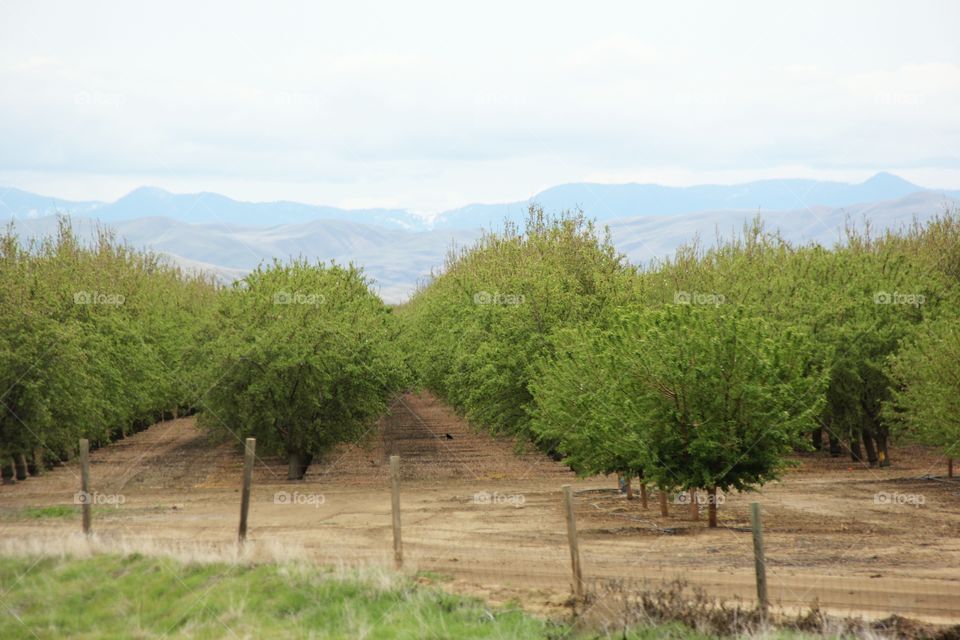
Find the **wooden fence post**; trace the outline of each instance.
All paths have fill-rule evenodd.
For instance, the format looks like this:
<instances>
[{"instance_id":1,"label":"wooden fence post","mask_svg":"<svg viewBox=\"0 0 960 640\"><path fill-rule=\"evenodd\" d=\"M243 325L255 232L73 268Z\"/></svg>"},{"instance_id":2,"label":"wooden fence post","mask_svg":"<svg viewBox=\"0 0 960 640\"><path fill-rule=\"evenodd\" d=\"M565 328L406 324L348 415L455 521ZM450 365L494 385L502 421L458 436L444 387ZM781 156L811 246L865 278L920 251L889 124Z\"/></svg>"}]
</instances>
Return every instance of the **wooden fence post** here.
<instances>
[{"instance_id":1,"label":"wooden fence post","mask_svg":"<svg viewBox=\"0 0 960 640\"><path fill-rule=\"evenodd\" d=\"M402 568L403 562L403 556L401 526L400 501L400 457L397 455L390 455L390 462L391 495L392 515L393 542L395 566L398 570Z\"/></svg>"},{"instance_id":2,"label":"wooden fence post","mask_svg":"<svg viewBox=\"0 0 960 640\"><path fill-rule=\"evenodd\" d=\"M766 579L764 549L760 503L755 502L751 504L751 518L755 564L756 581L758 605L762 619L766 621L768 606L767 581Z\"/></svg>"},{"instance_id":3,"label":"wooden fence post","mask_svg":"<svg viewBox=\"0 0 960 640\"><path fill-rule=\"evenodd\" d=\"M666 490L658 487L658 494L660 510L661 517L668 517L669 513L668 508L668 498Z\"/></svg>"},{"instance_id":4,"label":"wooden fence post","mask_svg":"<svg viewBox=\"0 0 960 640\"><path fill-rule=\"evenodd\" d=\"M248 516L255 457L256 438L247 438L245 441L245 455L241 497L241 506L239 527L238 534L238 541L241 545L246 542L248 523Z\"/></svg>"},{"instance_id":5,"label":"wooden fence post","mask_svg":"<svg viewBox=\"0 0 960 640\"><path fill-rule=\"evenodd\" d=\"M692 520L697 521L699 520L699 506L697 500L698 496L697 494L697 490L694 488L689 490L690 510Z\"/></svg>"},{"instance_id":6,"label":"wooden fence post","mask_svg":"<svg viewBox=\"0 0 960 640\"><path fill-rule=\"evenodd\" d=\"M88 439L79 439L79 456L81 468L81 492L80 496L82 511L82 526L84 534L89 535L91 532L92 524L91 520L92 502L93 497L90 491L89 458L89 443Z\"/></svg>"},{"instance_id":7,"label":"wooden fence post","mask_svg":"<svg viewBox=\"0 0 960 640\"><path fill-rule=\"evenodd\" d=\"M565 512L573 578L574 592L575 598L579 600L583 600L583 582L579 551L576 525L573 498L573 491L571 485L567 484L562 486Z\"/></svg>"},{"instance_id":8,"label":"wooden fence post","mask_svg":"<svg viewBox=\"0 0 960 640\"><path fill-rule=\"evenodd\" d=\"M641 506L645 511L648 507L648 502L647 487L646 483L641 481L640 488Z\"/></svg>"},{"instance_id":9,"label":"wooden fence post","mask_svg":"<svg viewBox=\"0 0 960 640\"><path fill-rule=\"evenodd\" d=\"M948 477L953 479L954 475L954 460L951 456L949 459L948 457Z\"/></svg>"}]
</instances>

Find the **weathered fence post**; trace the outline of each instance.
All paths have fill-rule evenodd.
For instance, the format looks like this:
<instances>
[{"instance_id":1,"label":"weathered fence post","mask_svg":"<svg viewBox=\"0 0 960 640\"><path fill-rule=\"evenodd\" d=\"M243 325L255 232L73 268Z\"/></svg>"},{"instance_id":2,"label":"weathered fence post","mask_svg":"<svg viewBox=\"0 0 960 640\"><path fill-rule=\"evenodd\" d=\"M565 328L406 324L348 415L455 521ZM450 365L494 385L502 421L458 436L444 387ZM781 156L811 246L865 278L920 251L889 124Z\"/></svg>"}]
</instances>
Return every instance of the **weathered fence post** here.
<instances>
[{"instance_id":1,"label":"weathered fence post","mask_svg":"<svg viewBox=\"0 0 960 640\"><path fill-rule=\"evenodd\" d=\"M392 520L394 559L396 568L401 570L403 563L402 537L401 530L400 497L400 457L397 455L390 455L390 462Z\"/></svg>"},{"instance_id":2,"label":"weathered fence post","mask_svg":"<svg viewBox=\"0 0 960 640\"><path fill-rule=\"evenodd\" d=\"M690 510L692 520L696 521L699 520L699 506L697 500L698 496L697 494L697 490L694 488L689 490Z\"/></svg>"},{"instance_id":3,"label":"weathered fence post","mask_svg":"<svg viewBox=\"0 0 960 640\"><path fill-rule=\"evenodd\" d=\"M573 498L573 491L571 485L562 485L569 546L570 550L572 571L573 575L574 594L577 600L583 600L583 582L579 551L576 525Z\"/></svg>"},{"instance_id":4,"label":"weathered fence post","mask_svg":"<svg viewBox=\"0 0 960 640\"><path fill-rule=\"evenodd\" d=\"M82 510L82 526L84 534L90 535L92 526L91 519L92 501L93 497L90 491L89 458L89 443L88 439L79 439L79 456L81 468L81 491L80 498Z\"/></svg>"},{"instance_id":5,"label":"weathered fence post","mask_svg":"<svg viewBox=\"0 0 960 640\"><path fill-rule=\"evenodd\" d=\"M767 581L766 579L764 549L760 503L755 502L751 504L751 519L755 562L756 584L757 590L758 606L762 619L766 620L768 607Z\"/></svg>"},{"instance_id":6,"label":"weathered fence post","mask_svg":"<svg viewBox=\"0 0 960 640\"><path fill-rule=\"evenodd\" d=\"M242 484L240 518L238 536L238 541L241 545L245 542L247 535L249 506L253 476L255 456L256 438L247 438L245 442L245 451L244 470Z\"/></svg>"}]
</instances>

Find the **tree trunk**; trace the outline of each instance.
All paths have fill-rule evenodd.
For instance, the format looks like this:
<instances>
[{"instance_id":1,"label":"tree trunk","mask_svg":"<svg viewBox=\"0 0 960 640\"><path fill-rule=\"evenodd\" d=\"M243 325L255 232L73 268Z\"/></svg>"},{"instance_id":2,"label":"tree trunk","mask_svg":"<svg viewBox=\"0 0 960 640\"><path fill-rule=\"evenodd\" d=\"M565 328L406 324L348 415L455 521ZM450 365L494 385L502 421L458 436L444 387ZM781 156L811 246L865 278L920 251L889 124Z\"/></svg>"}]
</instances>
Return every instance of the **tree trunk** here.
<instances>
[{"instance_id":1,"label":"tree trunk","mask_svg":"<svg viewBox=\"0 0 960 640\"><path fill-rule=\"evenodd\" d=\"M717 520L717 491L716 487L710 487L708 490L708 526L715 529L718 525Z\"/></svg>"},{"instance_id":2,"label":"tree trunk","mask_svg":"<svg viewBox=\"0 0 960 640\"><path fill-rule=\"evenodd\" d=\"M695 521L699 520L699 507L697 501L697 489L690 489L689 493L690 507L690 512L692 520Z\"/></svg>"},{"instance_id":3,"label":"tree trunk","mask_svg":"<svg viewBox=\"0 0 960 640\"><path fill-rule=\"evenodd\" d=\"M14 462L16 478L19 482L27 479L28 475L27 462L25 454L22 451L14 455Z\"/></svg>"},{"instance_id":4,"label":"tree trunk","mask_svg":"<svg viewBox=\"0 0 960 640\"><path fill-rule=\"evenodd\" d=\"M840 445L840 441L838 437L831 433L829 435L829 452L832 457L839 457L842 453L842 449Z\"/></svg>"},{"instance_id":5,"label":"tree trunk","mask_svg":"<svg viewBox=\"0 0 960 640\"><path fill-rule=\"evenodd\" d=\"M0 476L2 476L2 483L11 485L16 483L15 471L12 459L8 459L5 460L0 468Z\"/></svg>"},{"instance_id":6,"label":"tree trunk","mask_svg":"<svg viewBox=\"0 0 960 640\"><path fill-rule=\"evenodd\" d=\"M871 430L865 427L862 431L863 442L867 453L867 457L870 467L876 467L878 463L877 449L874 445L874 436Z\"/></svg>"},{"instance_id":7,"label":"tree trunk","mask_svg":"<svg viewBox=\"0 0 960 640\"><path fill-rule=\"evenodd\" d=\"M288 452L288 480L298 480L303 478L312 460L312 455L302 452Z\"/></svg>"},{"instance_id":8,"label":"tree trunk","mask_svg":"<svg viewBox=\"0 0 960 640\"><path fill-rule=\"evenodd\" d=\"M813 430L812 435L812 443L814 451L821 451L823 447L823 431L822 427L817 429Z\"/></svg>"},{"instance_id":9,"label":"tree trunk","mask_svg":"<svg viewBox=\"0 0 960 640\"><path fill-rule=\"evenodd\" d=\"M878 453L878 463L880 467L887 467L891 465L888 448L888 443L889 441L888 434L885 428L877 429L876 438Z\"/></svg>"},{"instance_id":10,"label":"tree trunk","mask_svg":"<svg viewBox=\"0 0 960 640\"><path fill-rule=\"evenodd\" d=\"M953 479L954 475L954 471L953 458L948 458L948 477Z\"/></svg>"},{"instance_id":11,"label":"tree trunk","mask_svg":"<svg viewBox=\"0 0 960 640\"><path fill-rule=\"evenodd\" d=\"M32 458L28 466L28 470L31 475L38 476L43 474L44 470L44 452L43 447L35 447Z\"/></svg>"},{"instance_id":12,"label":"tree trunk","mask_svg":"<svg viewBox=\"0 0 960 640\"><path fill-rule=\"evenodd\" d=\"M860 439L858 435L853 435L855 436L851 436L850 443L850 450L851 460L855 462L863 462L860 444Z\"/></svg>"},{"instance_id":13,"label":"tree trunk","mask_svg":"<svg viewBox=\"0 0 960 640\"><path fill-rule=\"evenodd\" d=\"M666 518L669 514L668 509L668 501L666 489L658 488L658 494L661 516Z\"/></svg>"},{"instance_id":14,"label":"tree trunk","mask_svg":"<svg viewBox=\"0 0 960 640\"><path fill-rule=\"evenodd\" d=\"M627 500L634 500L634 495L632 483L632 476L627 476L626 481L626 496Z\"/></svg>"},{"instance_id":15,"label":"tree trunk","mask_svg":"<svg viewBox=\"0 0 960 640\"><path fill-rule=\"evenodd\" d=\"M648 503L647 484L644 482L640 482L640 491L641 505L644 510L648 509Z\"/></svg>"}]
</instances>

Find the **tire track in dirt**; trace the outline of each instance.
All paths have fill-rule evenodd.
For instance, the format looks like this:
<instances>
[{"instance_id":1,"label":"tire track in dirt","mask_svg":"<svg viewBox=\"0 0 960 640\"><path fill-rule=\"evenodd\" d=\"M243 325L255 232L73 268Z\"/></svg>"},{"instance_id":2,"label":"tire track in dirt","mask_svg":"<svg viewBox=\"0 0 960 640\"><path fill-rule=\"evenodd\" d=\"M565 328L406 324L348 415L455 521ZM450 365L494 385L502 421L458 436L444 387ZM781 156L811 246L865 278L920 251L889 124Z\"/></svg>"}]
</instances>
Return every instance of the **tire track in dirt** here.
<instances>
[{"instance_id":1,"label":"tire track in dirt","mask_svg":"<svg viewBox=\"0 0 960 640\"><path fill-rule=\"evenodd\" d=\"M531 478L573 478L572 474L566 466L551 459L528 444L523 444L509 438L495 436L477 429L432 395L425 393L406 393L394 400L388 412L366 436L361 444L343 445L312 465L305 479L327 483L349 482L354 485L383 485L389 476L388 461L390 455L400 455L402 480L436 485L454 479L470 479L480 482L492 480L521 480Z\"/></svg>"}]
</instances>

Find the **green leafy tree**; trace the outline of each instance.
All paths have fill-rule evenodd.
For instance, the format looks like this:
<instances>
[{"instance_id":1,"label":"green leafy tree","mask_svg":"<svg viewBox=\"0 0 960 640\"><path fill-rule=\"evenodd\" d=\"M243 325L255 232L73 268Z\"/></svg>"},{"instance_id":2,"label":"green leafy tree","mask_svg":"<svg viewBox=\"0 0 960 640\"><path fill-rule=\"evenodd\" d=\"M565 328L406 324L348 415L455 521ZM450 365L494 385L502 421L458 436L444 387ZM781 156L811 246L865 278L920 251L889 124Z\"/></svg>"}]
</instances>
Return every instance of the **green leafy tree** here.
<instances>
[{"instance_id":1,"label":"green leafy tree","mask_svg":"<svg viewBox=\"0 0 960 640\"><path fill-rule=\"evenodd\" d=\"M949 313L936 320L926 323L906 341L902 348L890 361L890 373L896 382L889 401L884 404L884 414L895 426L896 432L906 438L937 447L950 459L956 458L960 449L960 375L956 366L960 359L960 328L956 320L956 313Z\"/></svg>"},{"instance_id":2,"label":"green leafy tree","mask_svg":"<svg viewBox=\"0 0 960 640\"><path fill-rule=\"evenodd\" d=\"M390 309L371 291L363 273L353 267L311 265L303 261L258 268L232 289L222 292L218 312L209 329L209 388L202 406L202 423L217 427L238 438L257 437L259 450L285 455L289 462L289 478L301 478L313 457L341 442L355 439L367 432L387 408L389 396L402 385L406 377L396 343L397 329Z\"/></svg>"},{"instance_id":3,"label":"green leafy tree","mask_svg":"<svg viewBox=\"0 0 960 640\"><path fill-rule=\"evenodd\" d=\"M799 443L818 413L826 376L797 364L807 361L812 341L799 331L779 331L741 307L679 304L655 309L622 310L608 331L594 335L589 347L563 352L544 372L545 377L569 380L568 386L545 381L539 388L536 429L557 438L562 451L591 470L601 470L608 461L627 461L629 466L642 469L646 478L664 490L706 488L710 497L710 527L716 526L716 489L750 489L778 477L787 464L787 457ZM572 405L569 395L576 376L587 376L587 408ZM596 429L570 429L571 437L554 433L558 416L566 427L584 417ZM606 451L597 464L583 457L580 446ZM595 388L604 390L597 396L589 395Z\"/></svg>"}]
</instances>

